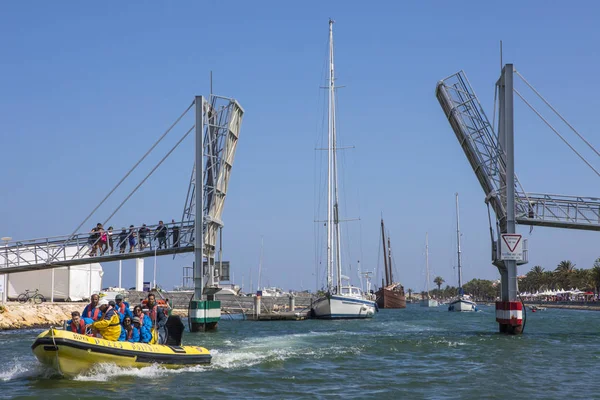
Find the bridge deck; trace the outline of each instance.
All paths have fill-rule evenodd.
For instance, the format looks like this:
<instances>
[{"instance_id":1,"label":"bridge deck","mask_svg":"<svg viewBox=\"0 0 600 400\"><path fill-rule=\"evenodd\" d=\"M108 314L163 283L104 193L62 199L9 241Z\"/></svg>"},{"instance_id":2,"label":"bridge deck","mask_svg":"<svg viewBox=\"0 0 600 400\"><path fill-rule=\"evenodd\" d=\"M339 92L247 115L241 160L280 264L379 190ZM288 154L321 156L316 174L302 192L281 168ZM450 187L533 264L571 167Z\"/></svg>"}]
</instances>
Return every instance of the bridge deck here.
<instances>
[{"instance_id":1,"label":"bridge deck","mask_svg":"<svg viewBox=\"0 0 600 400\"><path fill-rule=\"evenodd\" d=\"M111 252L109 241L102 243L99 236L94 236L91 232L79 233L74 235L43 238L5 243L4 247L0 247L0 273L10 273L89 264L93 263L114 261L193 252L194 248L194 224L186 223L165 224L165 231L164 241L157 237L157 226L147 227L146 240L146 246L140 248L139 239L139 227L134 227L131 231L127 229L127 236L123 235L119 237L119 232L113 232L112 238L113 248ZM129 238L134 238L132 247ZM125 245L121 253L121 244ZM162 248L158 248L162 241Z\"/></svg>"}]
</instances>

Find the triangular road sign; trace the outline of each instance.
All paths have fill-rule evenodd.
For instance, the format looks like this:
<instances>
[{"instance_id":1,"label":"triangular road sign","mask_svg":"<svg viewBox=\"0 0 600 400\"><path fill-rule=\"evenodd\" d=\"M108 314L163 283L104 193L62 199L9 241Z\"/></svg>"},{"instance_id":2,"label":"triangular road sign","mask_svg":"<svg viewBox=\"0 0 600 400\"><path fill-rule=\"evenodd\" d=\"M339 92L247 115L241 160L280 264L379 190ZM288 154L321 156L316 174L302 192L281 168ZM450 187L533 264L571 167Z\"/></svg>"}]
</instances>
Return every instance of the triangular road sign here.
<instances>
[{"instance_id":1,"label":"triangular road sign","mask_svg":"<svg viewBox=\"0 0 600 400\"><path fill-rule=\"evenodd\" d=\"M510 252L515 252L516 249L520 241L521 241L522 235L518 234L503 234L502 237L503 240L506 244Z\"/></svg>"}]
</instances>

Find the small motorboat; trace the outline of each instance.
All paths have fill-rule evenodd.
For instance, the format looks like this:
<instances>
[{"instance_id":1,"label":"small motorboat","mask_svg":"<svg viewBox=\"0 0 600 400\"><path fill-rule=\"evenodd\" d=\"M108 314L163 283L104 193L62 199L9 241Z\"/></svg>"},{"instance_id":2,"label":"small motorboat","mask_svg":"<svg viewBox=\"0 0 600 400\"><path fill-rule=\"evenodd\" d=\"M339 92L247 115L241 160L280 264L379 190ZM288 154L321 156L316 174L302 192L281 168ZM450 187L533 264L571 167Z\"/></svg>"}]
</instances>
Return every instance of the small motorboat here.
<instances>
[{"instance_id":1,"label":"small motorboat","mask_svg":"<svg viewBox=\"0 0 600 400\"><path fill-rule=\"evenodd\" d=\"M32 346L32 350L37 359L43 364L56 370L63 375L71 377L91 369L98 363L111 363L121 367L144 367L154 364L159 364L168 368L176 368L193 365L210 364L212 356L207 348L195 346L181 346L181 331L178 338L170 335L166 344L153 344L112 341L75 333L61 329L51 328L39 334ZM169 320L175 318L181 323L178 317L170 317Z\"/></svg>"},{"instance_id":2,"label":"small motorboat","mask_svg":"<svg viewBox=\"0 0 600 400\"><path fill-rule=\"evenodd\" d=\"M529 307L532 312L542 311L546 309L545 307L535 306L537 305L533 305Z\"/></svg>"}]
</instances>

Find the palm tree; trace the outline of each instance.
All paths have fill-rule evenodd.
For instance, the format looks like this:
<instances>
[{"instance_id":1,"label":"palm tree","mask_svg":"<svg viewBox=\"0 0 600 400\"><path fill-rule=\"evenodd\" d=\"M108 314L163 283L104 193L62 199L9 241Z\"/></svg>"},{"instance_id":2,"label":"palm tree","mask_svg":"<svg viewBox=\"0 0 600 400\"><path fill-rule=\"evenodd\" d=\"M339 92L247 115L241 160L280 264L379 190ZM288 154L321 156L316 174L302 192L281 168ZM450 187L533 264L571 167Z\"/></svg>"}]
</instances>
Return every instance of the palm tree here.
<instances>
[{"instance_id":1,"label":"palm tree","mask_svg":"<svg viewBox=\"0 0 600 400\"><path fill-rule=\"evenodd\" d=\"M411 298L413 291L414 293L413 289L410 289L409 287L408 292L409 296L409 300L413 300Z\"/></svg>"},{"instance_id":2,"label":"palm tree","mask_svg":"<svg viewBox=\"0 0 600 400\"><path fill-rule=\"evenodd\" d=\"M575 270L575 264L574 264L569 260L562 260L557 266L555 270L555 272L559 272L569 273Z\"/></svg>"},{"instance_id":3,"label":"palm tree","mask_svg":"<svg viewBox=\"0 0 600 400\"><path fill-rule=\"evenodd\" d=\"M544 268L538 265L532 268L530 272L536 275L540 275L544 272Z\"/></svg>"},{"instance_id":4,"label":"palm tree","mask_svg":"<svg viewBox=\"0 0 600 400\"><path fill-rule=\"evenodd\" d=\"M597 294L599 292L600 284L600 258L599 258L595 260L594 265L592 269L592 279L595 285L596 291Z\"/></svg>"},{"instance_id":5,"label":"palm tree","mask_svg":"<svg viewBox=\"0 0 600 400\"><path fill-rule=\"evenodd\" d=\"M445 281L441 276L437 276L433 281L438 287L438 292L441 288L441 286Z\"/></svg>"}]
</instances>

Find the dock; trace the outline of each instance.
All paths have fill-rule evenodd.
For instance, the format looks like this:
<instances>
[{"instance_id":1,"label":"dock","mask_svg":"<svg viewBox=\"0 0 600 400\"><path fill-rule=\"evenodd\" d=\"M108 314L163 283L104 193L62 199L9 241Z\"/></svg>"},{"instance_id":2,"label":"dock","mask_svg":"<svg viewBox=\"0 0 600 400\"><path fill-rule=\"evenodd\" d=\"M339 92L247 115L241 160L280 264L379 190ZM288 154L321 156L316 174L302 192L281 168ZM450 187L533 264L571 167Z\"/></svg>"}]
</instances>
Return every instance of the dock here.
<instances>
[{"instance_id":1,"label":"dock","mask_svg":"<svg viewBox=\"0 0 600 400\"><path fill-rule=\"evenodd\" d=\"M310 310L306 311L282 312L262 313L257 315L253 314L246 316L248 320L255 321L264 321L291 320L298 321L303 320L310 319Z\"/></svg>"}]
</instances>

